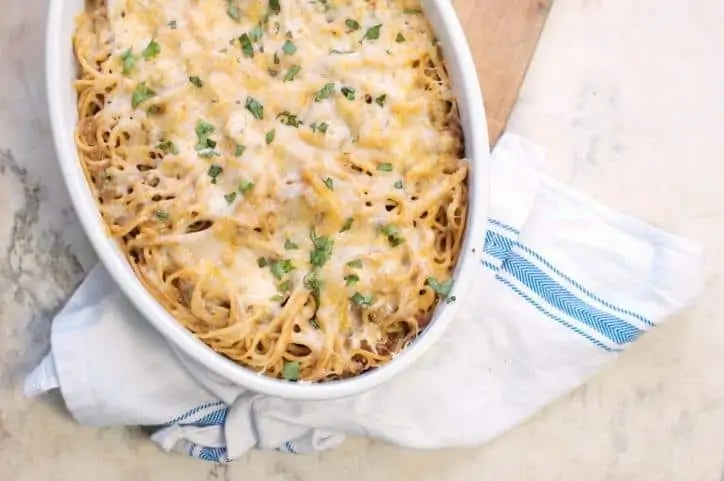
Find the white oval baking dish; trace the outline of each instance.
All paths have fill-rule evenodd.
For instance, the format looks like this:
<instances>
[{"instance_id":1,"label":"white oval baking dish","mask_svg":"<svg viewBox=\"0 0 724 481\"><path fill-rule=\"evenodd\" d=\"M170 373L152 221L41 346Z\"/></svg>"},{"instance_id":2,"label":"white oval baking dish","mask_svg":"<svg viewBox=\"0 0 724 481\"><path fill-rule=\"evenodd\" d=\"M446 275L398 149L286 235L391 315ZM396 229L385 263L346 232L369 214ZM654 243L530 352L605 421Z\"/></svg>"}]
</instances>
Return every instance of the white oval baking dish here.
<instances>
[{"instance_id":1,"label":"white oval baking dish","mask_svg":"<svg viewBox=\"0 0 724 481\"><path fill-rule=\"evenodd\" d=\"M77 119L76 98L73 82L76 77L76 63L71 45L75 17L84 7L84 0L51 0L46 35L46 68L49 109L53 136L63 176L78 216L101 261L125 294L142 314L174 347L177 352L228 382L256 392L285 398L310 400L339 398L362 392L389 380L410 366L432 346L454 319L460 302L440 303L430 324L410 346L381 368L350 379L324 383L294 383L265 376L237 364L213 351L184 328L157 302L136 277L117 245L108 235L78 159L74 142L74 131ZM460 300L472 281L480 253L476 247L482 247L487 219L489 154L487 128L482 97L475 68L467 42L451 2L447 0L423 0L424 11L441 43L459 106L465 139L466 155L471 164L469 179L470 206L463 249L454 274L455 283L451 294Z\"/></svg>"}]
</instances>

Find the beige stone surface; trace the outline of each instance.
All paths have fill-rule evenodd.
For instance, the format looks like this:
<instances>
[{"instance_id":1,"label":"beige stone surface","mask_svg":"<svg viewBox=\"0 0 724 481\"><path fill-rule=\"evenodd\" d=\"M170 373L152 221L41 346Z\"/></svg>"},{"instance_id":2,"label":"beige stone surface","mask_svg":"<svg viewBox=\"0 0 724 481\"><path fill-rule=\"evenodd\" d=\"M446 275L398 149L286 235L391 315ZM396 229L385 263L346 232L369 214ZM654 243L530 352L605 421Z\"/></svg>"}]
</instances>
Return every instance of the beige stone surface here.
<instances>
[{"instance_id":1,"label":"beige stone surface","mask_svg":"<svg viewBox=\"0 0 724 481\"><path fill-rule=\"evenodd\" d=\"M41 0L0 0L0 343L0 480L144 481L265 480L408 480L624 480L691 481L723 479L724 463L724 319L719 304L724 298L724 286L718 271L724 267L724 192L724 134L724 3L718 0L556 0L510 127L544 145L550 153L549 172L617 208L704 243L707 250L707 290L694 307L646 337L603 374L511 432L479 449L413 452L366 440L349 440L338 451L302 457L273 453L255 453L224 468L159 452L139 429L81 427L70 420L57 396L26 401L21 394L22 379L48 348L49 319L94 261L59 177L49 133L44 90L43 49L46 2Z\"/></svg>"}]
</instances>

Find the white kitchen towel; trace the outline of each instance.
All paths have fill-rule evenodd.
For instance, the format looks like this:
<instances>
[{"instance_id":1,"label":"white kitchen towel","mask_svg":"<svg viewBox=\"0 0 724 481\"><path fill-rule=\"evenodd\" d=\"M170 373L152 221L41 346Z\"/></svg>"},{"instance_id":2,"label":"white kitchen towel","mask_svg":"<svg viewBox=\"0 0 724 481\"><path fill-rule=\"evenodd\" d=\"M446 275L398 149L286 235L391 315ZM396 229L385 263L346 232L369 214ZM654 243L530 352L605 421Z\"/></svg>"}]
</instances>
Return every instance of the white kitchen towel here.
<instances>
[{"instance_id":1,"label":"white kitchen towel","mask_svg":"<svg viewBox=\"0 0 724 481\"><path fill-rule=\"evenodd\" d=\"M500 141L494 152L491 176L491 202L486 239L479 239L481 256L479 277L462 304L459 315L439 342L408 371L386 384L358 396L325 402L299 402L259 395L233 386L176 353L124 298L102 267L95 268L52 323L51 351L26 381L26 394L32 396L58 387L71 413L78 422L91 425L144 425L156 427L152 438L161 448L215 461L229 461L256 447L298 453L318 451L337 446L347 434L376 437L407 448L438 448L481 444L528 418L544 406L586 381L638 338L690 302L701 288L701 251L696 245L609 209L544 176L537 168L544 162L540 148L510 133Z\"/></svg>"}]
</instances>

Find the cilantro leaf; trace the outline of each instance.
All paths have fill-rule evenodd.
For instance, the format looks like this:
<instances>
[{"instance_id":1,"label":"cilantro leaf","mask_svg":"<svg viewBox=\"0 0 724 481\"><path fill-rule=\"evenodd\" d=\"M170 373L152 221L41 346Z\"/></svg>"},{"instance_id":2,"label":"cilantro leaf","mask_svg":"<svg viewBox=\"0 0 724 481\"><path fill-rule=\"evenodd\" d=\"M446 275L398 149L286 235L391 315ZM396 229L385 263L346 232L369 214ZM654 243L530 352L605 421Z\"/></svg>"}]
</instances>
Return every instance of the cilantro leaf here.
<instances>
[{"instance_id":1,"label":"cilantro leaf","mask_svg":"<svg viewBox=\"0 0 724 481\"><path fill-rule=\"evenodd\" d=\"M341 88L341 93L349 100L354 100L356 92L354 88L348 87L347 88L346 86Z\"/></svg>"},{"instance_id":2,"label":"cilantro leaf","mask_svg":"<svg viewBox=\"0 0 724 481\"><path fill-rule=\"evenodd\" d=\"M286 73L283 79L284 82L288 82L293 81L296 76L300 71L301 70L301 66L296 64L290 67Z\"/></svg>"},{"instance_id":3,"label":"cilantro leaf","mask_svg":"<svg viewBox=\"0 0 724 481\"><path fill-rule=\"evenodd\" d=\"M144 59L149 60L156 57L160 54L161 50L161 45L154 40L156 39L152 39L144 50L143 49L142 55Z\"/></svg>"},{"instance_id":4,"label":"cilantro leaf","mask_svg":"<svg viewBox=\"0 0 724 481\"><path fill-rule=\"evenodd\" d=\"M326 83L320 90L315 93L314 101L319 102L330 97L334 91L335 83Z\"/></svg>"},{"instance_id":5,"label":"cilantro leaf","mask_svg":"<svg viewBox=\"0 0 724 481\"><path fill-rule=\"evenodd\" d=\"M240 20L241 16L240 10L239 8L234 1L235 0L229 0L227 10L227 15L234 20L238 22Z\"/></svg>"},{"instance_id":6,"label":"cilantro leaf","mask_svg":"<svg viewBox=\"0 0 724 481\"><path fill-rule=\"evenodd\" d=\"M245 57L254 57L254 50L253 45L249 36L246 32L239 37L239 41L243 52Z\"/></svg>"},{"instance_id":7,"label":"cilantro leaf","mask_svg":"<svg viewBox=\"0 0 724 481\"><path fill-rule=\"evenodd\" d=\"M354 303L360 307L369 307L373 304L374 300L370 294L366 296L359 293L360 292L355 292L353 296L349 299Z\"/></svg>"},{"instance_id":8,"label":"cilantro leaf","mask_svg":"<svg viewBox=\"0 0 724 481\"><path fill-rule=\"evenodd\" d=\"M283 276L295 269L295 267L290 259L281 259L283 260L273 261L270 265L270 269L272 274L276 279L281 280Z\"/></svg>"},{"instance_id":9,"label":"cilantro leaf","mask_svg":"<svg viewBox=\"0 0 724 481\"><path fill-rule=\"evenodd\" d=\"M245 181L240 183L238 187L238 191L243 195L247 192L251 191L252 190L254 186L253 182L247 181Z\"/></svg>"},{"instance_id":10,"label":"cilantro leaf","mask_svg":"<svg viewBox=\"0 0 724 481\"><path fill-rule=\"evenodd\" d=\"M350 230L353 224L354 220L354 218L350 217L346 219L346 220L340 231L340 233L345 232Z\"/></svg>"},{"instance_id":11,"label":"cilantro leaf","mask_svg":"<svg viewBox=\"0 0 724 481\"><path fill-rule=\"evenodd\" d=\"M377 165L377 170L383 172L392 172L393 170L393 165L388 162L384 162L386 163L381 163Z\"/></svg>"},{"instance_id":12,"label":"cilantro leaf","mask_svg":"<svg viewBox=\"0 0 724 481\"><path fill-rule=\"evenodd\" d=\"M404 243L405 239L401 235L396 227L391 225L385 225L380 228L380 232L386 236L388 241L392 247L396 247Z\"/></svg>"},{"instance_id":13,"label":"cilantro leaf","mask_svg":"<svg viewBox=\"0 0 724 481\"><path fill-rule=\"evenodd\" d=\"M297 52L297 48L293 42L291 40L287 39L283 45L282 50L285 54L289 56L293 55ZM279 62L274 62L277 63Z\"/></svg>"},{"instance_id":14,"label":"cilantro leaf","mask_svg":"<svg viewBox=\"0 0 724 481\"><path fill-rule=\"evenodd\" d=\"M250 111L255 118L259 120L263 120L264 114L264 110L263 105L253 98L251 97L247 97L245 104L246 109Z\"/></svg>"},{"instance_id":15,"label":"cilantro leaf","mask_svg":"<svg viewBox=\"0 0 724 481\"><path fill-rule=\"evenodd\" d=\"M123 75L128 75L132 72L135 67L136 58L132 52L132 49L129 48L128 50L124 52L121 56L122 66L122 71Z\"/></svg>"},{"instance_id":16,"label":"cilantro leaf","mask_svg":"<svg viewBox=\"0 0 724 481\"><path fill-rule=\"evenodd\" d=\"M179 151L177 145L173 142L169 140L163 140L156 146L165 153L171 153L174 155L178 155Z\"/></svg>"},{"instance_id":17,"label":"cilantro leaf","mask_svg":"<svg viewBox=\"0 0 724 481\"><path fill-rule=\"evenodd\" d=\"M133 92L131 102L133 108L137 107L142 103L155 96L156 92L146 86L145 82L143 82L138 84Z\"/></svg>"},{"instance_id":18,"label":"cilantro leaf","mask_svg":"<svg viewBox=\"0 0 724 481\"><path fill-rule=\"evenodd\" d=\"M301 374L300 363L295 361L294 362L285 360L282 370L282 376L285 380L290 381L295 381L299 380Z\"/></svg>"},{"instance_id":19,"label":"cilantro leaf","mask_svg":"<svg viewBox=\"0 0 724 481\"><path fill-rule=\"evenodd\" d=\"M438 281L435 277L428 277L426 281L427 285L431 287L436 294L443 298L447 298L451 291L453 284L452 280L448 280L443 282Z\"/></svg>"},{"instance_id":20,"label":"cilantro leaf","mask_svg":"<svg viewBox=\"0 0 724 481\"><path fill-rule=\"evenodd\" d=\"M314 249L310 253L310 262L313 266L321 268L328 261L331 256L333 246L333 242L328 236L317 236L315 229L312 227L310 234Z\"/></svg>"},{"instance_id":21,"label":"cilantro leaf","mask_svg":"<svg viewBox=\"0 0 724 481\"><path fill-rule=\"evenodd\" d=\"M225 194L224 197L227 202L227 204L231 204L236 200L237 194L235 191L232 191L232 192Z\"/></svg>"},{"instance_id":22,"label":"cilantro leaf","mask_svg":"<svg viewBox=\"0 0 724 481\"><path fill-rule=\"evenodd\" d=\"M209 168L207 172L207 173L212 180L211 181L212 185L217 183L217 178L223 173L223 169L220 165L212 164Z\"/></svg>"},{"instance_id":23,"label":"cilantro leaf","mask_svg":"<svg viewBox=\"0 0 724 481\"><path fill-rule=\"evenodd\" d=\"M360 41L361 44L365 40L375 40L379 39L381 30L382 24L377 24L367 29L364 35Z\"/></svg>"}]
</instances>

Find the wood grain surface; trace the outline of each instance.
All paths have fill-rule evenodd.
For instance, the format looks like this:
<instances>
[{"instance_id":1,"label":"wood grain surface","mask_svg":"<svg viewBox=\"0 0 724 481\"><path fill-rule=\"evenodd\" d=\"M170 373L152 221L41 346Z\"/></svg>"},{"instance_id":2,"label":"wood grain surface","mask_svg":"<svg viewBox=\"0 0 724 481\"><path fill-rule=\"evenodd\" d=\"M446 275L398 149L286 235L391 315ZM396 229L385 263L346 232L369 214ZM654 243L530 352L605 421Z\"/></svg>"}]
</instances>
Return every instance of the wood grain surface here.
<instances>
[{"instance_id":1,"label":"wood grain surface","mask_svg":"<svg viewBox=\"0 0 724 481\"><path fill-rule=\"evenodd\" d=\"M494 144L504 130L518 95L519 90L541 33L553 0L452 0L468 39L473 55L484 96L489 128L490 143Z\"/></svg>"}]
</instances>

